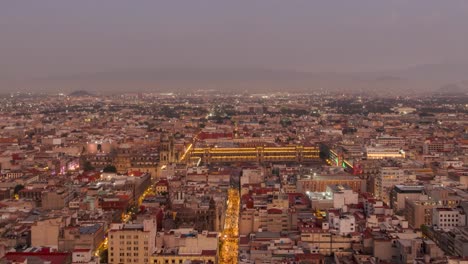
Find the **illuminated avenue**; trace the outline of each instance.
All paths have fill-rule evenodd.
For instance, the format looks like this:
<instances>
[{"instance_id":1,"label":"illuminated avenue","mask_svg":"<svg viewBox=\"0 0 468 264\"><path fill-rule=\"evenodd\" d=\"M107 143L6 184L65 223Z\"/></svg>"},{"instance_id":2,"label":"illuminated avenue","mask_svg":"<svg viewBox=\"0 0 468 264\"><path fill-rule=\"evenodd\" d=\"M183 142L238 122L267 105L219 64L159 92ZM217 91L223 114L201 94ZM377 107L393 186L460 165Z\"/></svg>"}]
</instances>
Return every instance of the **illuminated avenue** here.
<instances>
[{"instance_id":1,"label":"illuminated avenue","mask_svg":"<svg viewBox=\"0 0 468 264\"><path fill-rule=\"evenodd\" d=\"M238 263L239 235L238 227L240 202L239 191L236 189L231 188L228 192L228 196L226 212L224 227L221 233L220 244L219 263L224 264L229 264Z\"/></svg>"}]
</instances>

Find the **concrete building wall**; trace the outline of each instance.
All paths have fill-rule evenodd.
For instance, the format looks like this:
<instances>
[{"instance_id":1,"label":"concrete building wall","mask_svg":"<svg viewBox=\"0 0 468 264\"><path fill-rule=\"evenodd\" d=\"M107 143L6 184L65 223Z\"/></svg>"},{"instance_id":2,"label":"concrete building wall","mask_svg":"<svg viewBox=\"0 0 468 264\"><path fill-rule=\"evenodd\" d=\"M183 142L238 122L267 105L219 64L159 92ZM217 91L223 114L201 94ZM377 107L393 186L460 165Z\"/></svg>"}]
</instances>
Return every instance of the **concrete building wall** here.
<instances>
[{"instance_id":1,"label":"concrete building wall","mask_svg":"<svg viewBox=\"0 0 468 264\"><path fill-rule=\"evenodd\" d=\"M153 219L149 220L144 220L142 225L135 225L119 224L112 226L109 232L109 244L108 263L150 263L151 256L155 249L156 227L156 221Z\"/></svg>"},{"instance_id":2,"label":"concrete building wall","mask_svg":"<svg viewBox=\"0 0 468 264\"><path fill-rule=\"evenodd\" d=\"M394 245L392 240L384 239L380 240L379 238L378 240L374 239L373 246L373 251L372 255L377 258L377 259L386 261L390 263L395 263L398 252L397 248Z\"/></svg>"},{"instance_id":3,"label":"concrete building wall","mask_svg":"<svg viewBox=\"0 0 468 264\"><path fill-rule=\"evenodd\" d=\"M41 221L36 222L35 224L31 226L31 246L36 247L49 247L53 248L58 249L58 242L60 229L62 222L60 218L56 218L54 219L49 219Z\"/></svg>"},{"instance_id":4,"label":"concrete building wall","mask_svg":"<svg viewBox=\"0 0 468 264\"><path fill-rule=\"evenodd\" d=\"M436 203L429 201L414 201L406 200L406 206L405 215L408 222L411 227L415 228L419 228L423 225L432 226L432 209L436 207Z\"/></svg>"},{"instance_id":5,"label":"concrete building wall","mask_svg":"<svg viewBox=\"0 0 468 264\"><path fill-rule=\"evenodd\" d=\"M458 227L465 226L466 222L466 215L458 210L449 208L434 208L432 212L432 222L433 226L444 230L445 231L449 231L456 227Z\"/></svg>"},{"instance_id":6,"label":"concrete building wall","mask_svg":"<svg viewBox=\"0 0 468 264\"><path fill-rule=\"evenodd\" d=\"M58 210L68 206L68 202L72 200L73 199L73 195L67 190L58 190L56 191L48 191L43 193L42 196L42 208L48 210Z\"/></svg>"}]
</instances>

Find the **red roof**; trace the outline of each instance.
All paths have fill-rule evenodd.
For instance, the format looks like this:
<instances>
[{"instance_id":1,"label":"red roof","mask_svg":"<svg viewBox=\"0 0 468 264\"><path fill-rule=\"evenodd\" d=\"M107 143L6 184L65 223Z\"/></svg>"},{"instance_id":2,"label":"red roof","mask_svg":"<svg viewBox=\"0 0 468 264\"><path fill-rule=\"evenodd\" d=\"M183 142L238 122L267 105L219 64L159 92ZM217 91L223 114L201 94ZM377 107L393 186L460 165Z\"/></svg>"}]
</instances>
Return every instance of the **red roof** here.
<instances>
[{"instance_id":1,"label":"red roof","mask_svg":"<svg viewBox=\"0 0 468 264\"><path fill-rule=\"evenodd\" d=\"M227 138L233 138L233 133L231 132L208 132L204 131L200 133L199 133L197 137L197 138L201 140L210 139Z\"/></svg>"},{"instance_id":2,"label":"red roof","mask_svg":"<svg viewBox=\"0 0 468 264\"><path fill-rule=\"evenodd\" d=\"M318 254L305 253L303 254L296 254L295 257L296 261L309 260L322 260L326 257L324 255Z\"/></svg>"},{"instance_id":3,"label":"red roof","mask_svg":"<svg viewBox=\"0 0 468 264\"><path fill-rule=\"evenodd\" d=\"M308 205L309 200L308 199L303 193L290 193L288 194L289 204L291 206L293 206L298 204L303 205Z\"/></svg>"},{"instance_id":4,"label":"red roof","mask_svg":"<svg viewBox=\"0 0 468 264\"><path fill-rule=\"evenodd\" d=\"M12 144L14 143L18 143L18 140L14 138L0 138L0 143L8 143Z\"/></svg>"},{"instance_id":5,"label":"red roof","mask_svg":"<svg viewBox=\"0 0 468 264\"><path fill-rule=\"evenodd\" d=\"M89 249L74 249L73 252L88 252L91 250Z\"/></svg>"},{"instance_id":6,"label":"red roof","mask_svg":"<svg viewBox=\"0 0 468 264\"><path fill-rule=\"evenodd\" d=\"M169 185L167 180L162 179L160 180L156 183L156 186L167 186Z\"/></svg>"},{"instance_id":7,"label":"red roof","mask_svg":"<svg viewBox=\"0 0 468 264\"><path fill-rule=\"evenodd\" d=\"M268 214L281 214L284 212L280 209L274 208L268 209Z\"/></svg>"},{"instance_id":8,"label":"red roof","mask_svg":"<svg viewBox=\"0 0 468 264\"><path fill-rule=\"evenodd\" d=\"M216 256L217 252L216 250L202 250L202 251L201 255L206 256Z\"/></svg>"},{"instance_id":9,"label":"red roof","mask_svg":"<svg viewBox=\"0 0 468 264\"><path fill-rule=\"evenodd\" d=\"M14 153L16 154L12 154L12 160L22 160L22 159L18 153Z\"/></svg>"},{"instance_id":10,"label":"red roof","mask_svg":"<svg viewBox=\"0 0 468 264\"><path fill-rule=\"evenodd\" d=\"M2 259L13 262L25 262L23 261L29 258L38 258L45 261L49 261L52 264L57 264L70 263L71 258L71 254L69 253L60 253L56 252L52 253L40 252L8 252Z\"/></svg>"},{"instance_id":11,"label":"red roof","mask_svg":"<svg viewBox=\"0 0 468 264\"><path fill-rule=\"evenodd\" d=\"M239 244L243 245L247 245L250 241L250 238L246 236L241 236L239 240Z\"/></svg>"},{"instance_id":12,"label":"red roof","mask_svg":"<svg viewBox=\"0 0 468 264\"><path fill-rule=\"evenodd\" d=\"M140 171L130 171L129 170L128 175L138 177L142 176L144 174Z\"/></svg>"}]
</instances>

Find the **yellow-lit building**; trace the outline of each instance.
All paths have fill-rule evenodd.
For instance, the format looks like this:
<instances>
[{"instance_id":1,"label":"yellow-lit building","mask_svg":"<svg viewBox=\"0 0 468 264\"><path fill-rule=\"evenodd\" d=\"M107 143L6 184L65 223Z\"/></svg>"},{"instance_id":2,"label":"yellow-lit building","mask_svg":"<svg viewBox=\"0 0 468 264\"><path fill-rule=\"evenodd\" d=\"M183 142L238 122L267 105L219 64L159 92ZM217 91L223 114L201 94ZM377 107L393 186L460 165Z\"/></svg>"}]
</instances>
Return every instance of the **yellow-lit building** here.
<instances>
[{"instance_id":1,"label":"yellow-lit building","mask_svg":"<svg viewBox=\"0 0 468 264\"><path fill-rule=\"evenodd\" d=\"M390 158L399 159L403 159L407 156L404 150L398 148L384 147L367 147L366 149L366 153L367 159L383 159Z\"/></svg>"},{"instance_id":2,"label":"yellow-lit building","mask_svg":"<svg viewBox=\"0 0 468 264\"><path fill-rule=\"evenodd\" d=\"M200 160L205 163L222 162L288 162L286 161L295 162L302 162L319 160L319 149L315 147L295 146L287 146L283 147L248 147L226 148L208 147L210 148L193 148L188 154L186 158L193 161Z\"/></svg>"}]
</instances>

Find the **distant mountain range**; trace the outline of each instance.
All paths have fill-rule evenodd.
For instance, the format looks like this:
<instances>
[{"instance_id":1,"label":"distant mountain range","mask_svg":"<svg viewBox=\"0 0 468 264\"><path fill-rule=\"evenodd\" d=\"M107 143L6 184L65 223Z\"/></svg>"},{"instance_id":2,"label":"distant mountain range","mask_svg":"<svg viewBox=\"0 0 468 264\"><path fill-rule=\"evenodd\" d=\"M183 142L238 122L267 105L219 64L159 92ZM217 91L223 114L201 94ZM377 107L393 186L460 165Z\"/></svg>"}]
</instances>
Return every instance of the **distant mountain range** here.
<instances>
[{"instance_id":1,"label":"distant mountain range","mask_svg":"<svg viewBox=\"0 0 468 264\"><path fill-rule=\"evenodd\" d=\"M90 96L92 96L94 95L84 90L78 90L71 92L69 95L69 96L74 97Z\"/></svg>"},{"instance_id":2,"label":"distant mountain range","mask_svg":"<svg viewBox=\"0 0 468 264\"><path fill-rule=\"evenodd\" d=\"M282 91L301 92L309 92L323 90L338 92L350 92L387 95L430 93L436 92L440 93L449 88L451 94L455 89L457 93L468 93L468 64L432 64L416 66L402 70L379 72L337 73L314 73L283 70L274 70L254 68L206 68L202 69L182 68L150 69L135 69L56 76L15 83L15 89L23 90L33 88L38 91L67 91L84 90L97 93L105 93L139 91L143 92L152 91L194 91L198 89L213 89L221 91L252 92Z\"/></svg>"}]
</instances>

